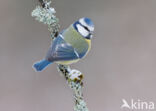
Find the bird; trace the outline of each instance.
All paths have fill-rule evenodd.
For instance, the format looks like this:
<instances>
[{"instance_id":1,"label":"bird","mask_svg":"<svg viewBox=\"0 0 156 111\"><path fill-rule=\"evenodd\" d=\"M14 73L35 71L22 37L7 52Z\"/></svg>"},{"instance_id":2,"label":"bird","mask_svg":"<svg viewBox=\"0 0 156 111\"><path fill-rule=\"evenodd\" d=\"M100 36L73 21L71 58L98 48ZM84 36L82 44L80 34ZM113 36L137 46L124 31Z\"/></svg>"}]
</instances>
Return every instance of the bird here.
<instances>
[{"instance_id":1,"label":"bird","mask_svg":"<svg viewBox=\"0 0 156 111\"><path fill-rule=\"evenodd\" d=\"M58 35L52 42L44 59L41 60L33 64L33 68L37 71L42 71L48 66L53 63L55 63L63 65L69 65L77 62L83 58L87 55L91 48L91 41L93 34L94 29L94 25L93 21L90 18L84 17L76 21L67 28L58 34Z\"/></svg>"}]
</instances>

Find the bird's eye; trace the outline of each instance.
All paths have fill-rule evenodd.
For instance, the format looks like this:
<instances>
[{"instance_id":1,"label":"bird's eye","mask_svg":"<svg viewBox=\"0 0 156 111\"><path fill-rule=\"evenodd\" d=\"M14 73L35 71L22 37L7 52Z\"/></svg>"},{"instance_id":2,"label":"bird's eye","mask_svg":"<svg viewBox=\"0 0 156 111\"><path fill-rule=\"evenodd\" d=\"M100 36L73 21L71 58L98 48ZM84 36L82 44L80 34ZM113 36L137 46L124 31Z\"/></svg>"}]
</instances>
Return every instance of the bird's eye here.
<instances>
[{"instance_id":1,"label":"bird's eye","mask_svg":"<svg viewBox=\"0 0 156 111\"><path fill-rule=\"evenodd\" d=\"M94 31L94 26L92 22L89 18L81 18L79 21L79 23L87 28L89 32L92 31Z\"/></svg>"},{"instance_id":2,"label":"bird's eye","mask_svg":"<svg viewBox=\"0 0 156 111\"><path fill-rule=\"evenodd\" d=\"M90 31L86 26L83 26L89 33Z\"/></svg>"}]
</instances>

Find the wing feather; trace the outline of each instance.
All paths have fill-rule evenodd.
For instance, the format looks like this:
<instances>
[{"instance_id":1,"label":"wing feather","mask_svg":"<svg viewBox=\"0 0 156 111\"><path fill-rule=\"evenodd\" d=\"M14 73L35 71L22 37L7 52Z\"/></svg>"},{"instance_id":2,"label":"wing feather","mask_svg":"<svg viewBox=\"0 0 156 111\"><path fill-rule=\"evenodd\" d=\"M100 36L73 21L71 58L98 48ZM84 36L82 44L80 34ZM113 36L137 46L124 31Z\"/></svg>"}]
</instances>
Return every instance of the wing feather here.
<instances>
[{"instance_id":1,"label":"wing feather","mask_svg":"<svg viewBox=\"0 0 156 111\"><path fill-rule=\"evenodd\" d=\"M58 36L53 42L47 54L47 57L45 57L49 60L54 62L55 61L63 61L74 60L79 58L79 56L77 52L75 50L70 44L66 43L64 39L60 36Z\"/></svg>"}]
</instances>

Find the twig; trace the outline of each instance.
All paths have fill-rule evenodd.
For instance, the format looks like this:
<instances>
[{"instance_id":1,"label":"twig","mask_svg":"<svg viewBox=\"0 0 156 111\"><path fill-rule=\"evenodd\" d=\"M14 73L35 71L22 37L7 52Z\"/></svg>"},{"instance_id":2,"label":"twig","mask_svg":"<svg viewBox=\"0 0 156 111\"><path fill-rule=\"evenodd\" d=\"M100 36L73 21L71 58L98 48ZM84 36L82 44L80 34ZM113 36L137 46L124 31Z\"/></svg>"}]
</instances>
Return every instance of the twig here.
<instances>
[{"instance_id":1,"label":"twig","mask_svg":"<svg viewBox=\"0 0 156 111\"><path fill-rule=\"evenodd\" d=\"M83 85L82 78L83 80L83 75L80 71L73 69L71 70L69 66L62 65L58 65L58 69L64 76L67 81L68 84L71 89L73 90L74 96L75 105L74 110L77 111L88 111L88 109L84 100L83 97L82 91Z\"/></svg>"},{"instance_id":2,"label":"twig","mask_svg":"<svg viewBox=\"0 0 156 111\"><path fill-rule=\"evenodd\" d=\"M74 110L77 111L88 111L88 109L84 100L83 97L82 91L83 85L82 78L83 80L83 74L79 71L74 69L70 69L70 67L65 65L62 65L58 64L58 71L62 73L64 76L69 86L73 91L74 98L75 104ZM48 25L48 28L51 34L52 41L56 37L58 36L59 30L60 27L58 18L54 15L56 13L54 8L50 7L50 3L52 2L48 2L44 0L37 0L40 2L41 6L42 7L38 6L32 12L32 16L36 18L35 19L39 21L39 22L43 22L43 23Z\"/></svg>"},{"instance_id":3,"label":"twig","mask_svg":"<svg viewBox=\"0 0 156 111\"><path fill-rule=\"evenodd\" d=\"M44 0L38 0L43 8L45 8L45 4L46 4Z\"/></svg>"},{"instance_id":4,"label":"twig","mask_svg":"<svg viewBox=\"0 0 156 111\"><path fill-rule=\"evenodd\" d=\"M41 5L42 6L37 6L32 12L32 16L36 18L35 19L39 21L39 22L43 22L43 23L48 25L48 30L49 30L51 34L51 38L53 39L58 36L59 30L60 29L59 20L55 15L56 12L54 8L50 7L51 1L48 2L43 0L39 0L39 1Z\"/></svg>"}]
</instances>

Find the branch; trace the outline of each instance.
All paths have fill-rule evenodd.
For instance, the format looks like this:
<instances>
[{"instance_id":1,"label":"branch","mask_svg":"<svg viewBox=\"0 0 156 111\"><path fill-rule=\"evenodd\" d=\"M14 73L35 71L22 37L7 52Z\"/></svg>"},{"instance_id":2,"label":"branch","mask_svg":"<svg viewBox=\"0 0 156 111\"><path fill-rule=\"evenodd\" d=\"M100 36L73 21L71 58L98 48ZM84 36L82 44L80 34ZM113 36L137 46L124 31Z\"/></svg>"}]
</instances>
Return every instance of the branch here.
<instances>
[{"instance_id":1,"label":"branch","mask_svg":"<svg viewBox=\"0 0 156 111\"><path fill-rule=\"evenodd\" d=\"M62 73L62 74L65 78L69 86L73 91L75 105L74 110L77 111L88 111L88 109L85 102L83 98L82 90L83 86L83 81L82 83L83 78L83 74L79 71L74 69L70 69L70 67L65 65L62 65L58 64L58 71ZM44 0L38 0L41 5L42 6L37 6L32 12L32 16L38 21L48 25L48 30L50 31L52 40L56 37L58 36L60 27L58 18L55 16L55 12L56 13L54 8L50 7L50 3L52 2L48 2Z\"/></svg>"},{"instance_id":2,"label":"branch","mask_svg":"<svg viewBox=\"0 0 156 111\"><path fill-rule=\"evenodd\" d=\"M83 80L83 75L80 71L73 69L71 70L69 66L62 65L58 64L58 69L64 76L70 88L73 90L74 96L75 105L74 110L77 111L88 111L88 109L84 100L83 97L82 91L83 85L82 78Z\"/></svg>"},{"instance_id":3,"label":"branch","mask_svg":"<svg viewBox=\"0 0 156 111\"><path fill-rule=\"evenodd\" d=\"M60 29L59 20L55 15L56 12L54 8L50 7L51 2L48 2L43 0L39 0L39 1L41 5L42 6L37 6L32 12L31 14L33 18L34 16L36 20L40 22L44 22L43 23L48 25L48 30L49 30L51 34L51 38L53 39L58 36L59 30Z\"/></svg>"},{"instance_id":4,"label":"branch","mask_svg":"<svg viewBox=\"0 0 156 111\"><path fill-rule=\"evenodd\" d=\"M38 0L40 3L43 9L44 8L45 8L46 3L45 2L44 0Z\"/></svg>"}]
</instances>

